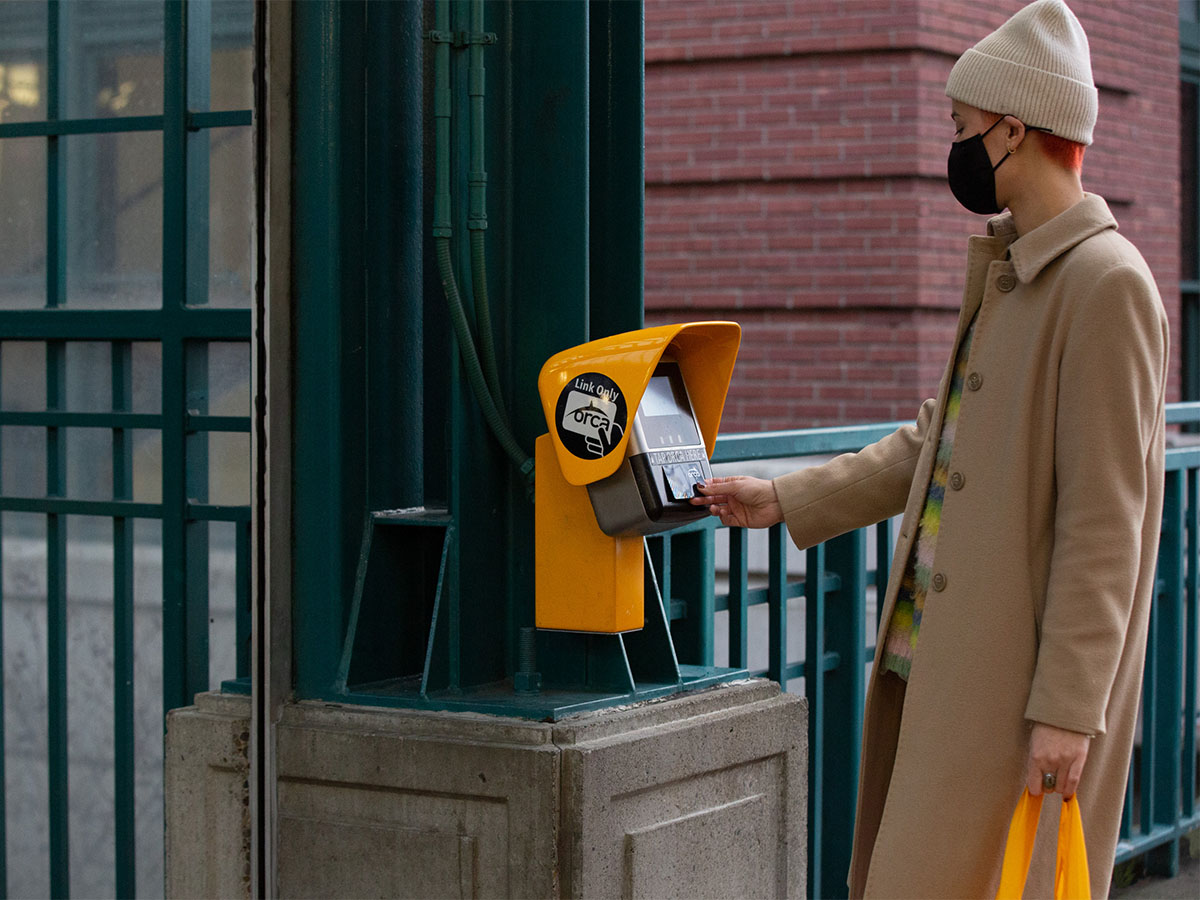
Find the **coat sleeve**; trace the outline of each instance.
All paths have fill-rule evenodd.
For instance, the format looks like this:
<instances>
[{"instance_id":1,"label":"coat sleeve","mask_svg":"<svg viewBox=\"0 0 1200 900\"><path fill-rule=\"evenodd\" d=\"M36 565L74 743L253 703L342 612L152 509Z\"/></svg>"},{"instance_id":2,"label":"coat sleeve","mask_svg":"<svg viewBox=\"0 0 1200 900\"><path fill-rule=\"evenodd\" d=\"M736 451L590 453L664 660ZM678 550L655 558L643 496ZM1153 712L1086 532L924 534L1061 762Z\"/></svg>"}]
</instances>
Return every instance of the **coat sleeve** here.
<instances>
[{"instance_id":1,"label":"coat sleeve","mask_svg":"<svg viewBox=\"0 0 1200 900\"><path fill-rule=\"evenodd\" d=\"M1168 336L1166 319L1156 289L1139 270L1124 264L1106 272L1069 324L1060 365L1055 430L1055 468L1056 488L1054 537L1036 667L1025 718L1093 736L1105 732L1109 696L1123 652L1140 570L1153 566L1154 541L1143 541L1149 496L1154 496L1148 481L1152 454L1162 454L1164 382Z\"/></svg>"},{"instance_id":2,"label":"coat sleeve","mask_svg":"<svg viewBox=\"0 0 1200 900\"><path fill-rule=\"evenodd\" d=\"M857 452L844 454L823 465L796 471L776 478L774 484L790 535L798 547L806 548L851 530L870 525L903 512L915 472L917 461L935 410L936 400L930 399L924 402L915 421Z\"/></svg>"}]
</instances>

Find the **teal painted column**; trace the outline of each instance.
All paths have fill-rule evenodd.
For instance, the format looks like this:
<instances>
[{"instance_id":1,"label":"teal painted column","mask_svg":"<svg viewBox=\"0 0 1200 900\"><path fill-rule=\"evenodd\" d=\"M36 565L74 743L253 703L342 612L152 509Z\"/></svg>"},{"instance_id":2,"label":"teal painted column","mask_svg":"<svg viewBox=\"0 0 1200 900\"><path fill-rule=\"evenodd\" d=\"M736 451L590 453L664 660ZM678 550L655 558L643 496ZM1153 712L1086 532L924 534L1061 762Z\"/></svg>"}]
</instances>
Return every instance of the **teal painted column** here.
<instances>
[{"instance_id":1,"label":"teal painted column","mask_svg":"<svg viewBox=\"0 0 1200 900\"><path fill-rule=\"evenodd\" d=\"M593 339L643 327L644 261L644 12L642 3L625 0L594 0L589 4L590 94L590 228L589 243L590 289L589 322Z\"/></svg>"},{"instance_id":2,"label":"teal painted column","mask_svg":"<svg viewBox=\"0 0 1200 900\"><path fill-rule=\"evenodd\" d=\"M297 692L302 696L321 696L333 682L366 503L362 456L363 348L361 292L360 229L356 227L356 207L361 208L361 155L354 152L356 131L361 127L361 68L354 68L362 32L362 4L351 0L313 0L294 6L293 259L295 366L293 421L294 648Z\"/></svg>"},{"instance_id":3,"label":"teal painted column","mask_svg":"<svg viewBox=\"0 0 1200 900\"><path fill-rule=\"evenodd\" d=\"M500 448L467 385L433 253L433 108L425 88L433 84L431 30L451 33L449 83L454 109L450 143L451 249L457 281L469 318L483 285L469 263L467 174L472 168L469 117L471 91L485 85L486 266L502 406L525 453L545 429L535 382L545 359L594 335L638 327L642 320L641 4L637 3L485 3L481 30L497 36L476 49L484 71L469 72L470 5L454 2L442 28L421 5L315 0L295 7L293 241L295 392L293 397L295 646L297 689L301 696L323 696L334 690L365 521L371 510L418 506L446 508L454 532L440 600L435 669L446 686L470 686L503 680L515 667L516 634L533 620L533 506L524 481ZM375 542L385 565L402 566ZM588 63L599 52L603 66Z\"/></svg>"},{"instance_id":4,"label":"teal painted column","mask_svg":"<svg viewBox=\"0 0 1200 900\"><path fill-rule=\"evenodd\" d=\"M583 3L514 3L509 6L509 23L500 40L506 66L504 91L510 96L511 115L502 132L505 143L491 165L501 183L512 186L506 194L493 189L488 196L504 198L509 246L507 336L513 426L518 440L531 449L536 437L547 430L535 384L542 365L554 352L589 340L589 74L588 5ZM508 659L513 660L517 629L534 624L534 548L533 507L524 497L523 487L510 490L507 529L512 541L508 564ZM539 641L539 656L550 652L544 639Z\"/></svg>"}]
</instances>

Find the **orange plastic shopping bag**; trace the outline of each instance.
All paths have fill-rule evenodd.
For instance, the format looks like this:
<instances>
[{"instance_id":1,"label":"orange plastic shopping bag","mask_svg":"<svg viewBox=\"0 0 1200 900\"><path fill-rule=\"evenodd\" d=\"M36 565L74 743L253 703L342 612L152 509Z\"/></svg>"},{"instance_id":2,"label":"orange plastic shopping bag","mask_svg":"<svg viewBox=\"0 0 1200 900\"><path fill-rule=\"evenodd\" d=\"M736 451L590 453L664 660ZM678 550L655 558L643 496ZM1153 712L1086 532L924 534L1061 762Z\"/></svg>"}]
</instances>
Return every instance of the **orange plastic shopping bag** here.
<instances>
[{"instance_id":1,"label":"orange plastic shopping bag","mask_svg":"<svg viewBox=\"0 0 1200 900\"><path fill-rule=\"evenodd\" d=\"M1055 900L1090 900L1090 882L1082 822L1077 798L1073 796L1062 804L1058 836L1055 887ZM999 887L996 896L997 900L1021 900L1034 847L1043 797L1034 797L1026 789L1016 807L1009 830Z\"/></svg>"}]
</instances>

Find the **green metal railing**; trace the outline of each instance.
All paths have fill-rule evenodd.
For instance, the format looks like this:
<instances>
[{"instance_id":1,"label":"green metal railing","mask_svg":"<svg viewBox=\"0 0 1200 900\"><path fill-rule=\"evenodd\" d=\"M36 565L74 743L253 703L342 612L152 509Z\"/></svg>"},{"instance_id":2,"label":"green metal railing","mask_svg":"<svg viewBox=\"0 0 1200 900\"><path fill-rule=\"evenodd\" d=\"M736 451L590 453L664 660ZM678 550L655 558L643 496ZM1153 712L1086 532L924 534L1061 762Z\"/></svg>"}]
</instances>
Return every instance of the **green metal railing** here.
<instances>
[{"instance_id":1,"label":"green metal railing","mask_svg":"<svg viewBox=\"0 0 1200 900\"><path fill-rule=\"evenodd\" d=\"M112 584L113 888L118 898L137 894L135 796L135 520L161 522L162 600L162 712L191 703L196 692L210 690L209 621L210 523L232 523L237 605L237 676L249 675L250 506L212 504L209 499L209 437L216 433L250 433L250 416L209 415L210 345L215 342L250 343L250 308L209 308L210 137L212 128L249 128L253 118L250 109L209 111L210 68L214 15L211 0L166 1L149 15L144 7L89 7L51 0L45 4L45 119L0 123L0 140L44 138L46 163L44 309L0 309L0 349L19 343L45 345L45 409L13 409L0 397L0 425L45 430L45 495L0 495L0 512L44 515L45 531L49 894L65 898L71 890L73 812L70 785L68 694L78 686L68 678L68 541L96 539L71 523L74 517L95 517L111 521ZM121 308L121 298L105 309L72 308L67 272L78 280L81 262L67 257L80 242L68 243L68 211L84 204L68 174L68 155L85 149L67 143L78 136L134 133L159 132L162 144L161 307L150 309ZM109 13L154 22L161 11L163 30L147 25L142 56L161 55L162 115L71 119L67 95L86 96L86 87L73 81L85 65L67 52L70 17ZM111 362L108 411L73 411L68 392L68 352L73 341L107 346ZM89 497L74 496L68 481L69 446L75 429L102 429L111 436L111 499L94 499L94 484L82 488ZM134 499L134 430L154 431L161 442L161 499L151 502ZM134 412L134 342L156 345L161 356L159 410ZM0 896L31 890L9 883L4 772L0 769ZM80 43L137 42L126 22L107 38L82 31L78 19L72 32ZM4 460L11 472L37 465L23 457ZM12 32L5 35L7 52L25 53ZM19 493L39 494L36 486L22 482ZM143 891L157 894L162 885L142 884ZM0 766L4 759L3 731L0 727ZM87 27L111 28L104 20ZM249 453L243 466L248 484Z\"/></svg>"},{"instance_id":2,"label":"green metal railing","mask_svg":"<svg viewBox=\"0 0 1200 900\"><path fill-rule=\"evenodd\" d=\"M679 661L712 666L716 654L714 621L719 613L728 616L728 665L743 667L795 689L800 678L809 706L808 897L844 897L854 819L867 662L872 659L881 610L877 601L871 629L866 624L870 588L879 599L886 589L894 541L890 519L805 550L804 578L788 577L788 535L782 523L767 530L767 572L752 574L748 531L706 520L651 539L651 553L669 611ZM1141 739L1131 768L1117 863L1145 854L1148 871L1172 876L1178 871L1178 838L1200 826L1197 801L1197 576L1200 562L1200 449L1200 445L1167 450L1163 529L1145 672ZM726 436L718 438L713 463L731 463L856 451L896 429L901 422L876 425ZM803 599L805 648L802 660L788 655L789 601ZM752 643L750 609L766 605L766 666L751 667ZM1168 424L1200 423L1200 402L1168 405ZM728 588L718 593L717 532L728 545ZM877 565L868 569L868 541L873 543Z\"/></svg>"}]
</instances>

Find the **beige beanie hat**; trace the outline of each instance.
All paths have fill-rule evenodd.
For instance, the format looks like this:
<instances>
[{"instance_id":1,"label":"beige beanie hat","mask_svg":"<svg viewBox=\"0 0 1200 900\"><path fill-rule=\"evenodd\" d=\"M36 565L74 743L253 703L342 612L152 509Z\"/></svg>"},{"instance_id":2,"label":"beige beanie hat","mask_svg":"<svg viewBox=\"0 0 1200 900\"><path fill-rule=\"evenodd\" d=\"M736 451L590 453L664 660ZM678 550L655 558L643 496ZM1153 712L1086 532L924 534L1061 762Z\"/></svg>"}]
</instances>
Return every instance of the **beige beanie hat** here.
<instances>
[{"instance_id":1,"label":"beige beanie hat","mask_svg":"<svg viewBox=\"0 0 1200 900\"><path fill-rule=\"evenodd\" d=\"M952 69L946 87L947 96L985 111L1014 116L1027 125L1046 129L1063 138L1089 146L1098 112L1098 97L1092 75L1088 42L1082 26L1062 0L1035 0L1012 16L1005 24L963 54Z\"/></svg>"}]
</instances>

